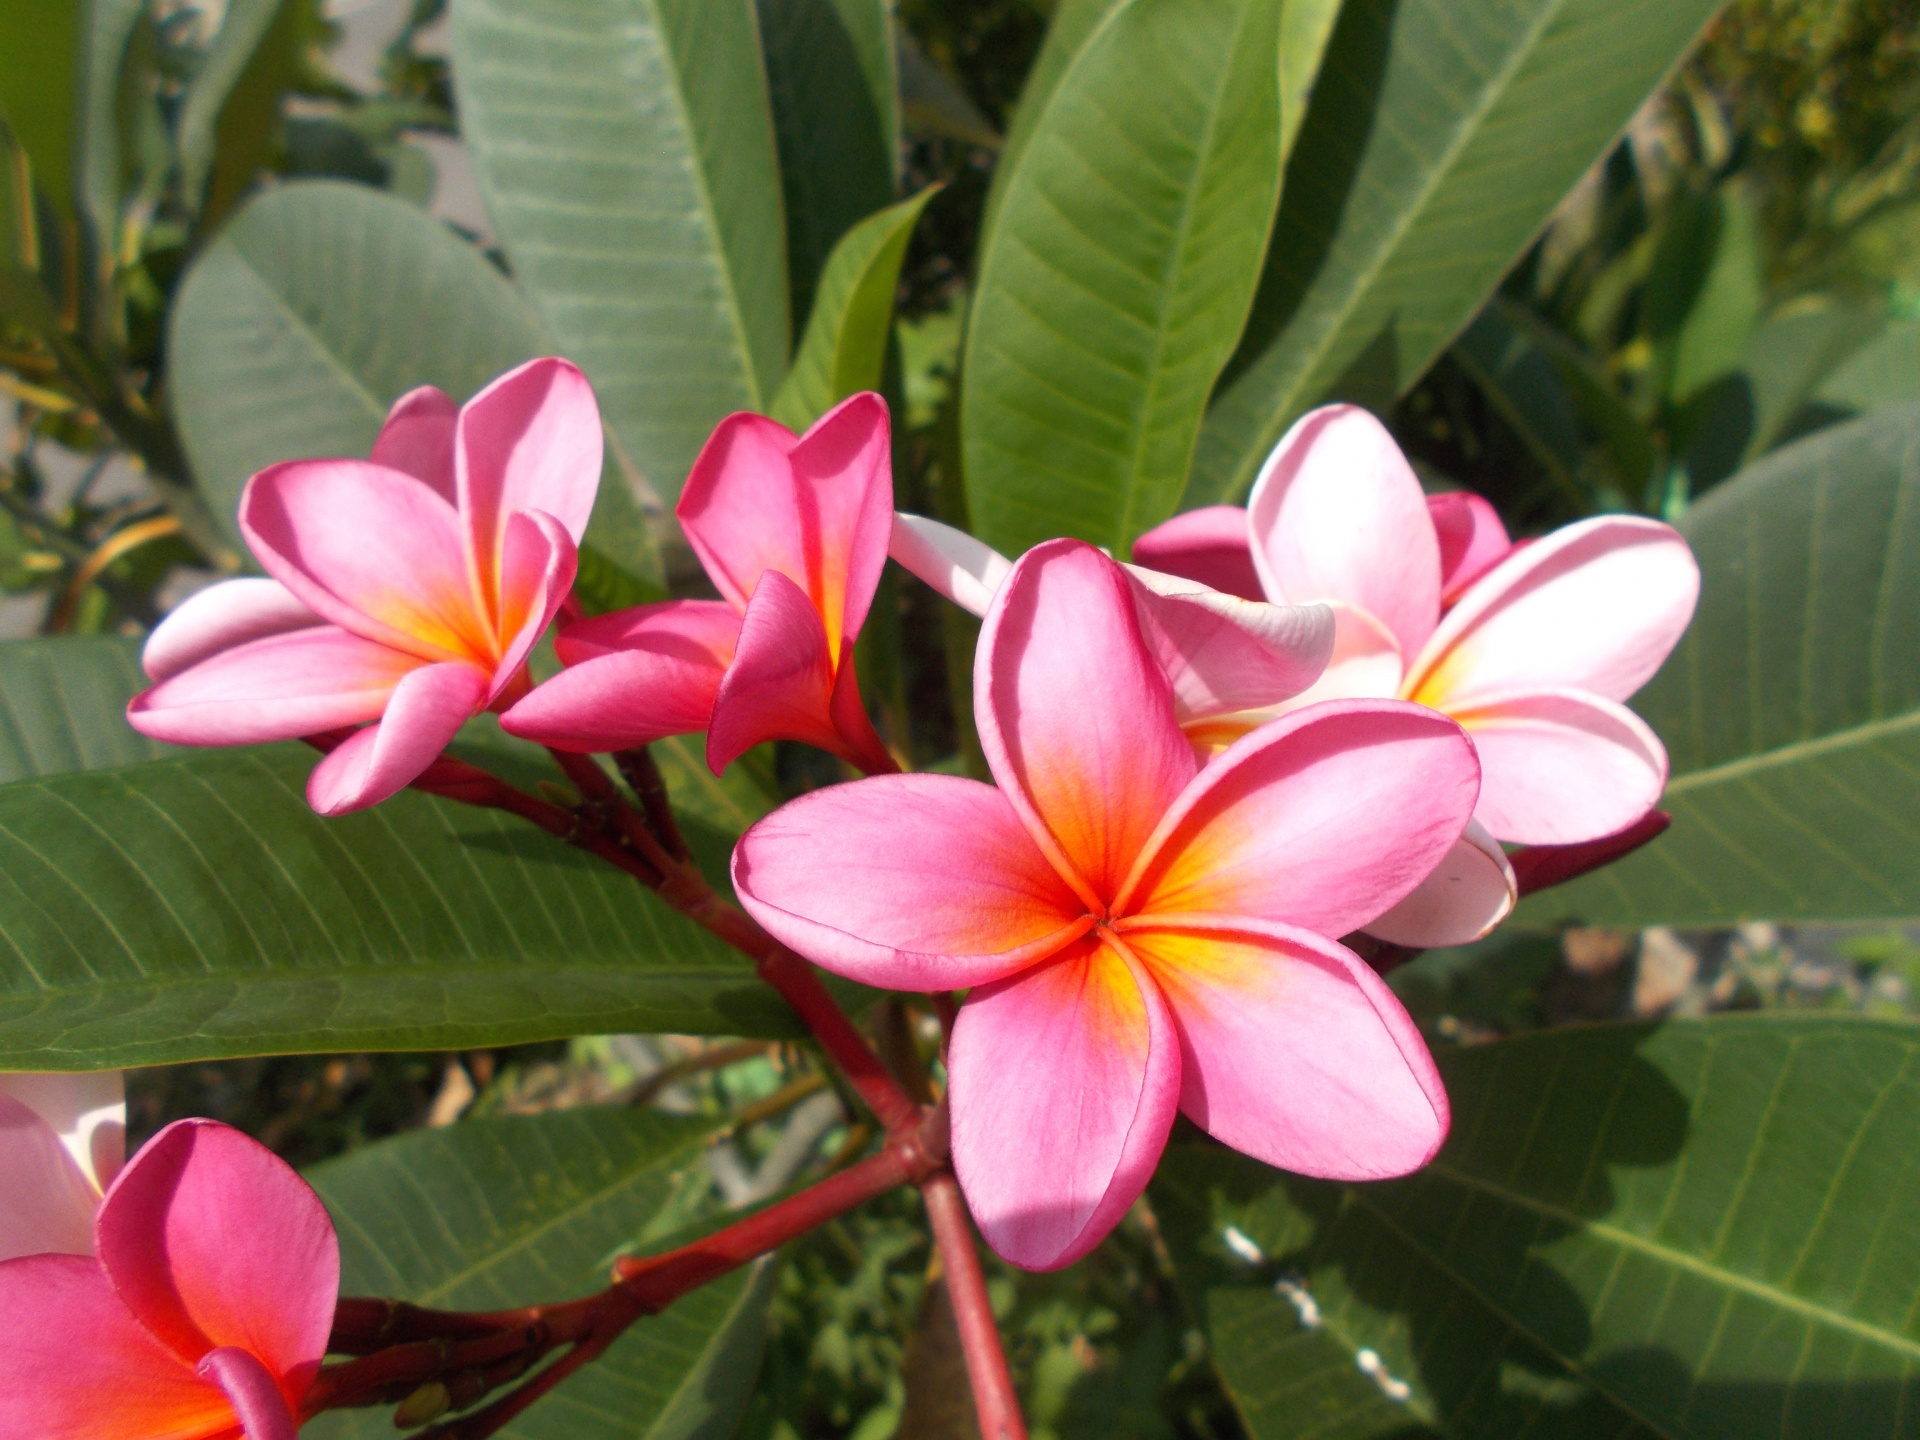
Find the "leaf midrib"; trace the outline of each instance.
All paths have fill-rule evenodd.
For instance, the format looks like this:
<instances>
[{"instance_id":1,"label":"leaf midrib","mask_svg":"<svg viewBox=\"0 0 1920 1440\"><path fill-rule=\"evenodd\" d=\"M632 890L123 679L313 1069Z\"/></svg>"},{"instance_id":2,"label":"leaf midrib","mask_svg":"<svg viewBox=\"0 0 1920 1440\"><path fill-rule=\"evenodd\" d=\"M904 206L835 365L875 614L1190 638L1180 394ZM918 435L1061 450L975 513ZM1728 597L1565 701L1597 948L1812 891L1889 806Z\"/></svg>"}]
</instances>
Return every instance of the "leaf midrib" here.
<instances>
[{"instance_id":1,"label":"leaf midrib","mask_svg":"<svg viewBox=\"0 0 1920 1440\"><path fill-rule=\"evenodd\" d=\"M1667 796L1676 796L1701 787L1743 777L1920 729L1920 709L1901 715L1869 722L1680 774L1671 780L1666 789Z\"/></svg>"}]
</instances>

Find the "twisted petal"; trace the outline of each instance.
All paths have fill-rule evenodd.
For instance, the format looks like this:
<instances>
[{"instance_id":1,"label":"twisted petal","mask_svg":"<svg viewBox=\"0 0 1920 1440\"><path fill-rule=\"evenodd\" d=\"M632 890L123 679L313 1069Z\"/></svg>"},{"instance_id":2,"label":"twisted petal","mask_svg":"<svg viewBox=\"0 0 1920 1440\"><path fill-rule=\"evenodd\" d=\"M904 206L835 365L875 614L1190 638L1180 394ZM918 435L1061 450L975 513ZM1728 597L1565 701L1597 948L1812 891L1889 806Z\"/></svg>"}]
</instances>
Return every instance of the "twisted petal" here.
<instances>
[{"instance_id":1,"label":"twisted petal","mask_svg":"<svg viewBox=\"0 0 1920 1440\"><path fill-rule=\"evenodd\" d=\"M219 582L195 593L170 612L150 635L142 651L142 665L150 680L162 681L217 654L261 638L320 625L325 622L278 581L266 578L246 577Z\"/></svg>"},{"instance_id":2,"label":"twisted petal","mask_svg":"<svg viewBox=\"0 0 1920 1440\"><path fill-rule=\"evenodd\" d=\"M92 1221L98 1195L49 1123L24 1102L0 1093L0 1174L6 1177L0 1188L0 1261L44 1253L90 1255Z\"/></svg>"},{"instance_id":3,"label":"twisted petal","mask_svg":"<svg viewBox=\"0 0 1920 1440\"><path fill-rule=\"evenodd\" d=\"M291 1404L299 1402L324 1354L338 1297L339 1257L333 1227L319 1199L291 1168L258 1143L217 1121L189 1120L172 1123L139 1151L107 1194L95 1222L95 1253L123 1303L146 1331L190 1366L221 1345L245 1349L269 1369Z\"/></svg>"},{"instance_id":4,"label":"twisted petal","mask_svg":"<svg viewBox=\"0 0 1920 1440\"><path fill-rule=\"evenodd\" d=\"M391 407L369 458L374 464L397 470L423 482L451 504L458 504L455 468L456 403L434 386L421 386L400 397Z\"/></svg>"},{"instance_id":5,"label":"twisted petal","mask_svg":"<svg viewBox=\"0 0 1920 1440\"><path fill-rule=\"evenodd\" d=\"M1484 777L1476 817L1495 836L1514 843L1556 845L1597 839L1626 828L1655 804L1665 785L1669 763L1663 744L1642 719L1624 706L1577 690L1543 690L1489 696L1472 707L1452 712L1473 738Z\"/></svg>"},{"instance_id":6,"label":"twisted petal","mask_svg":"<svg viewBox=\"0 0 1920 1440\"><path fill-rule=\"evenodd\" d=\"M462 725L483 707L491 687L488 673L468 664L447 663L420 667L408 673L395 688L380 719L352 736L321 760L309 777L307 792L310 805L321 815L337 815L377 804L404 789L438 758Z\"/></svg>"},{"instance_id":7,"label":"twisted petal","mask_svg":"<svg viewBox=\"0 0 1920 1440\"><path fill-rule=\"evenodd\" d=\"M954 1027L949 1057L953 1157L957 1174L983 1235L996 1252L1016 1265L1038 1270L1062 1267L1090 1251L1123 1216L1151 1177L1177 1109L1181 1080L1179 1044L1159 990L1134 960L1089 936L1049 963L972 991Z\"/></svg>"},{"instance_id":8,"label":"twisted petal","mask_svg":"<svg viewBox=\"0 0 1920 1440\"><path fill-rule=\"evenodd\" d=\"M12 1096L40 1116L55 1133L96 1192L112 1182L124 1162L126 1109L124 1074L118 1070L58 1073L0 1073L0 1096Z\"/></svg>"},{"instance_id":9,"label":"twisted petal","mask_svg":"<svg viewBox=\"0 0 1920 1440\"><path fill-rule=\"evenodd\" d=\"M1181 1042L1181 1110L1210 1133L1236 1149L1296 1173L1342 1180L1380 1180L1412 1172L1432 1158L1447 1134L1450 1110L1440 1077L1413 1021L1378 976L1345 947L1294 927L1224 919L1201 927L1127 927L1122 938L1144 962L1164 994Z\"/></svg>"},{"instance_id":10,"label":"twisted petal","mask_svg":"<svg viewBox=\"0 0 1920 1440\"><path fill-rule=\"evenodd\" d=\"M1681 636L1692 615L1699 588L1699 569L1684 539L1668 525L1639 517L1602 516L1566 527L1512 552L1470 588L1437 629L1409 673L1406 694L1450 711L1497 693L1563 687L1583 689L1610 700L1624 700L1649 680Z\"/></svg>"},{"instance_id":11,"label":"twisted petal","mask_svg":"<svg viewBox=\"0 0 1920 1440\"><path fill-rule=\"evenodd\" d=\"M1205 770L1169 810L1131 878L1115 911L1164 919L1185 914L1228 915L1289 924L1333 938L1350 932L1392 908L1441 862L1471 817L1478 788L1478 767L1470 740L1447 716L1396 701L1339 701L1295 712L1250 733Z\"/></svg>"},{"instance_id":12,"label":"twisted petal","mask_svg":"<svg viewBox=\"0 0 1920 1440\"><path fill-rule=\"evenodd\" d=\"M1278 443L1259 475L1248 504L1254 561L1269 600L1290 602L1343 601L1379 620L1408 657L1419 652L1440 617L1441 554L1419 481L1390 435L1373 416L1356 407L1333 404L1303 415Z\"/></svg>"},{"instance_id":13,"label":"twisted petal","mask_svg":"<svg viewBox=\"0 0 1920 1440\"><path fill-rule=\"evenodd\" d=\"M1013 564L989 546L961 530L921 516L897 512L893 516L888 555L900 565L949 600L976 616L984 616Z\"/></svg>"},{"instance_id":14,"label":"twisted petal","mask_svg":"<svg viewBox=\"0 0 1920 1440\"><path fill-rule=\"evenodd\" d=\"M1085 910L1035 846L1001 792L968 779L933 775L885 776L813 791L779 808L753 826L734 849L733 882L742 904L773 936L824 968L876 986L912 990L950 990L1001 978L1060 950L1090 928Z\"/></svg>"},{"instance_id":15,"label":"twisted petal","mask_svg":"<svg viewBox=\"0 0 1920 1440\"><path fill-rule=\"evenodd\" d=\"M1001 588L983 628L976 657L975 708L982 746L995 778L1041 848L1092 908L1113 897L1158 820L1195 772L1193 753L1174 720L1172 689L1141 634L1130 579L1121 567L1081 541L1047 541L1021 558Z\"/></svg>"},{"instance_id":16,"label":"twisted petal","mask_svg":"<svg viewBox=\"0 0 1920 1440\"><path fill-rule=\"evenodd\" d=\"M134 698L128 709L128 723L145 735L171 743L197 745L239 745L291 739L378 718L402 677L427 664L418 657L324 624L258 640L219 653L166 679Z\"/></svg>"},{"instance_id":17,"label":"twisted petal","mask_svg":"<svg viewBox=\"0 0 1920 1440\"><path fill-rule=\"evenodd\" d=\"M603 445L600 417L590 386L577 368L565 360L546 358L528 362L496 378L462 407L457 418L455 461L460 512L467 529L467 543L483 587L489 586L506 541L508 518L518 510L535 510L553 517L577 545L584 533L600 481Z\"/></svg>"},{"instance_id":18,"label":"twisted petal","mask_svg":"<svg viewBox=\"0 0 1920 1440\"><path fill-rule=\"evenodd\" d=\"M161 1345L134 1320L97 1263L73 1255L41 1255L0 1262L0 1354L4 1354L8 1383L0 1385L0 1440L229 1440L237 1435L235 1412L217 1387L195 1376L193 1368Z\"/></svg>"},{"instance_id":19,"label":"twisted petal","mask_svg":"<svg viewBox=\"0 0 1920 1440\"><path fill-rule=\"evenodd\" d=\"M1443 603L1453 604L1477 578L1505 556L1512 544L1495 508L1481 496L1460 490L1425 497L1440 551Z\"/></svg>"},{"instance_id":20,"label":"twisted petal","mask_svg":"<svg viewBox=\"0 0 1920 1440\"><path fill-rule=\"evenodd\" d=\"M1483 937L1508 916L1518 899L1518 879L1500 844L1476 821L1472 821L1435 870L1407 897L1365 926L1368 933L1382 940L1419 949L1466 944Z\"/></svg>"},{"instance_id":21,"label":"twisted petal","mask_svg":"<svg viewBox=\"0 0 1920 1440\"><path fill-rule=\"evenodd\" d=\"M243 1426L246 1440L296 1440L298 1427L291 1412L288 1397L282 1392L275 1378L250 1351L225 1345L209 1352L196 1367L196 1374L216 1384L225 1395Z\"/></svg>"},{"instance_id":22,"label":"twisted petal","mask_svg":"<svg viewBox=\"0 0 1920 1440\"><path fill-rule=\"evenodd\" d=\"M1266 598L1251 550L1247 509L1222 505L1199 508L1176 516L1135 539L1131 554L1136 565L1193 580L1214 590L1250 600Z\"/></svg>"},{"instance_id":23,"label":"twisted petal","mask_svg":"<svg viewBox=\"0 0 1920 1440\"><path fill-rule=\"evenodd\" d=\"M1285 606L1238 598L1195 582L1130 566L1144 638L1168 679L1179 724L1274 704L1302 693L1319 678L1333 652L1335 633L1334 613L1325 605Z\"/></svg>"},{"instance_id":24,"label":"twisted petal","mask_svg":"<svg viewBox=\"0 0 1920 1440\"><path fill-rule=\"evenodd\" d=\"M820 615L804 592L779 570L765 570L741 623L735 656L718 687L708 727L707 762L716 775L753 745L777 738L795 739L837 752L841 742L830 715L835 678L834 663Z\"/></svg>"}]
</instances>

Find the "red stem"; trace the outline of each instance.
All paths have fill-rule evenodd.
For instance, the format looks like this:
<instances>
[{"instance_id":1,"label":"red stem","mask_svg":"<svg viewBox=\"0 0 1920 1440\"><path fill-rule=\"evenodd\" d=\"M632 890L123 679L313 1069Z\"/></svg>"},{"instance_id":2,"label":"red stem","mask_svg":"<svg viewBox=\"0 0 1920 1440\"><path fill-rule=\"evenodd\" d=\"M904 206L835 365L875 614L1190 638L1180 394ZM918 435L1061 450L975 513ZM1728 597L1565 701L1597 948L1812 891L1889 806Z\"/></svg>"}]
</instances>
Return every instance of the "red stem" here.
<instances>
[{"instance_id":1,"label":"red stem","mask_svg":"<svg viewBox=\"0 0 1920 1440\"><path fill-rule=\"evenodd\" d=\"M921 1187L939 1252L966 1362L982 1440L1026 1440L1027 1434L991 1307L965 1203L953 1174L943 1171L923 1181Z\"/></svg>"}]
</instances>

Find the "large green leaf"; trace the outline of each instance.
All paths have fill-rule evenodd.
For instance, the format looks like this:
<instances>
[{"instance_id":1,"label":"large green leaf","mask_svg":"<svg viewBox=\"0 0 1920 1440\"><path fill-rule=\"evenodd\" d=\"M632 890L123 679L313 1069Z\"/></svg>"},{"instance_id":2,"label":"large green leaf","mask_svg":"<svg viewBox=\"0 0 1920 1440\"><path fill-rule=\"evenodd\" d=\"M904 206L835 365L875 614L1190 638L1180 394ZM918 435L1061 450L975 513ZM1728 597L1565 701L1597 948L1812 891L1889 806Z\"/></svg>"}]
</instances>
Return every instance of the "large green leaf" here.
<instances>
[{"instance_id":1,"label":"large green leaf","mask_svg":"<svg viewBox=\"0 0 1920 1440\"><path fill-rule=\"evenodd\" d=\"M84 11L74 144L74 179L76 200L91 229L96 263L110 269L118 234L118 222L124 181L122 77L133 38L146 7L145 0L66 0Z\"/></svg>"},{"instance_id":2,"label":"large green leaf","mask_svg":"<svg viewBox=\"0 0 1920 1440\"><path fill-rule=\"evenodd\" d=\"M230 527L241 487L252 472L286 458L367 455L391 402L416 386L432 383L462 401L501 372L548 349L536 318L508 281L476 251L419 209L367 187L320 180L280 186L249 203L194 264L175 303L170 340L174 411L196 476L213 509ZM656 568L637 501L610 465L603 479L587 539L627 568L647 574Z\"/></svg>"},{"instance_id":3,"label":"large green leaf","mask_svg":"<svg viewBox=\"0 0 1920 1440\"><path fill-rule=\"evenodd\" d=\"M70 208L75 137L75 111L85 7L77 3L50 4L43 0L0 0L0 117L10 127L29 161L41 192L63 210Z\"/></svg>"},{"instance_id":4,"label":"large green leaf","mask_svg":"<svg viewBox=\"0 0 1920 1440\"><path fill-rule=\"evenodd\" d=\"M1323 399L1339 397L1383 407L1415 379L1471 318L1571 185L1607 147L1717 7L1716 0L1350 0L1342 7L1293 155L1262 282L1245 337L1201 433L1186 504L1232 499L1245 491L1271 447L1295 417Z\"/></svg>"},{"instance_id":5,"label":"large green leaf","mask_svg":"<svg viewBox=\"0 0 1920 1440\"><path fill-rule=\"evenodd\" d=\"M187 89L177 123L176 142L179 151L180 187L188 205L199 207L214 160L218 122L224 106L282 8L296 0L230 0L201 67Z\"/></svg>"},{"instance_id":6,"label":"large green leaf","mask_svg":"<svg viewBox=\"0 0 1920 1440\"><path fill-rule=\"evenodd\" d=\"M1209 392L1240 331L1256 280L1280 177L1279 0L1130 0L1102 18L1047 97L986 234L964 356L961 406L964 471L974 529L990 543L1012 554L1054 535L1074 535L1124 551L1135 535L1170 515L1179 497Z\"/></svg>"},{"instance_id":7,"label":"large green leaf","mask_svg":"<svg viewBox=\"0 0 1920 1440\"><path fill-rule=\"evenodd\" d=\"M1814 396L1818 401L1861 411L1920 398L1920 320L1904 319L1890 324L1873 342L1860 349L1821 383Z\"/></svg>"},{"instance_id":8,"label":"large green leaf","mask_svg":"<svg viewBox=\"0 0 1920 1440\"><path fill-rule=\"evenodd\" d=\"M731 410L764 408L785 371L789 342L788 286L779 169L752 0L474 0L454 8L452 33L463 130L487 206L517 274L559 345L591 378L615 433L647 481L670 503L713 425Z\"/></svg>"},{"instance_id":9,"label":"large green leaf","mask_svg":"<svg viewBox=\"0 0 1920 1440\"><path fill-rule=\"evenodd\" d=\"M116 637L33 638L0 643L0 783L78 771L134 764L182 752L137 733L125 720L126 703L148 683L139 666L140 642Z\"/></svg>"},{"instance_id":10,"label":"large green leaf","mask_svg":"<svg viewBox=\"0 0 1920 1440\"><path fill-rule=\"evenodd\" d=\"M604 1285L613 1256L637 1250L684 1208L684 1195L707 1184L703 1160L711 1130L699 1122L609 1108L478 1120L373 1144L308 1172L341 1234L344 1294L390 1297L438 1308L493 1310L590 1294ZM609 1352L500 1433L521 1440L683 1440L730 1435L746 1403L762 1348L774 1273L770 1263L720 1280L635 1325ZM332 1414L306 1429L317 1440L394 1435L390 1411L373 1409Z\"/></svg>"},{"instance_id":11,"label":"large green leaf","mask_svg":"<svg viewBox=\"0 0 1920 1440\"><path fill-rule=\"evenodd\" d=\"M443 1049L623 1030L790 1034L793 1018L740 957L620 872L511 817L406 793L374 809L327 821L309 811L302 792L312 755L291 747L201 753L141 765L19 782L0 788L0 1068L67 1069L280 1052L368 1049Z\"/></svg>"},{"instance_id":12,"label":"large green leaf","mask_svg":"<svg viewBox=\"0 0 1920 1440\"><path fill-rule=\"evenodd\" d=\"M805 429L840 400L859 391L879 389L891 326L900 267L916 222L937 188L929 187L912 198L869 216L837 244L822 276L813 311L792 368L770 408L771 416L796 431Z\"/></svg>"},{"instance_id":13,"label":"large green leaf","mask_svg":"<svg viewBox=\"0 0 1920 1440\"><path fill-rule=\"evenodd\" d=\"M1920 406L1881 410L1776 451L1695 505L1681 523L1704 572L1700 609L1679 648L1635 703L1668 745L1673 774L1663 804L1675 817L1667 836L1618 864L1527 901L1521 915L1535 922L1580 915L1597 924L1719 924L1752 917L1782 920L1920 915L1920 589Z\"/></svg>"},{"instance_id":14,"label":"large green leaf","mask_svg":"<svg viewBox=\"0 0 1920 1440\"><path fill-rule=\"evenodd\" d=\"M1441 1055L1455 1118L1453 1137L1433 1165L1407 1181L1347 1187L1289 1177L1221 1149L1172 1151L1151 1193L1185 1287L1201 1312L1217 1363L1256 1440L1420 1435L1688 1440L1890 1440L1911 1435L1920 1388L1920 1151L1920 1029L1860 1019L1740 1016L1651 1027L1610 1025L1532 1035ZM1270 1258L1254 1265L1234 1256L1228 1225Z\"/></svg>"}]
</instances>

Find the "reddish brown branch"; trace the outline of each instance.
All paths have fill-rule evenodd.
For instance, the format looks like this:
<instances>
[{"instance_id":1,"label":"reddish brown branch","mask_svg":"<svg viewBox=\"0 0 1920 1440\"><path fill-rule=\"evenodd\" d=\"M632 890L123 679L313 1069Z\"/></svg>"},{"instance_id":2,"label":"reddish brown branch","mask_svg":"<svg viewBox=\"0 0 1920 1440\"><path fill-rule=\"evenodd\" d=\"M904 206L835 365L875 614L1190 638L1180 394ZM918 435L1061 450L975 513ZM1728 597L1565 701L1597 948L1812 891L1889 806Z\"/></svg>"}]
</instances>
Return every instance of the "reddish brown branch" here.
<instances>
[{"instance_id":1,"label":"reddish brown branch","mask_svg":"<svg viewBox=\"0 0 1920 1440\"><path fill-rule=\"evenodd\" d=\"M944 1170L922 1182L921 1188L939 1252L966 1362L982 1440L1026 1440L1026 1432L989 1299L964 1200L951 1173Z\"/></svg>"},{"instance_id":2,"label":"reddish brown branch","mask_svg":"<svg viewBox=\"0 0 1920 1440\"><path fill-rule=\"evenodd\" d=\"M688 858L689 850L675 819L665 782L649 749L642 746L614 753L613 757L617 767L640 802L648 824L672 856L683 860Z\"/></svg>"}]
</instances>

